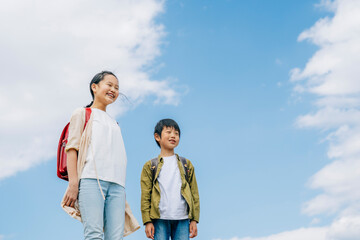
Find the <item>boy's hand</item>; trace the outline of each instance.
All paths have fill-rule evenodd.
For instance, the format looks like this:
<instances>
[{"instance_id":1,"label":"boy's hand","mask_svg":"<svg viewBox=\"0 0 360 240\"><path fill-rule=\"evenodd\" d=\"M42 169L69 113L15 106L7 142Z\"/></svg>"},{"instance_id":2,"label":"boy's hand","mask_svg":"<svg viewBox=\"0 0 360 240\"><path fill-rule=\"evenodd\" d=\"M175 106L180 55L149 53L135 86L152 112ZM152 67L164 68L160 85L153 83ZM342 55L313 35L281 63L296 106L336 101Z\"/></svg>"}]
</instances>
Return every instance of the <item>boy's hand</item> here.
<instances>
[{"instance_id":1,"label":"boy's hand","mask_svg":"<svg viewBox=\"0 0 360 240\"><path fill-rule=\"evenodd\" d=\"M190 238L193 238L197 236L197 222L193 220L190 222L189 230L190 234Z\"/></svg>"},{"instance_id":2,"label":"boy's hand","mask_svg":"<svg viewBox=\"0 0 360 240\"><path fill-rule=\"evenodd\" d=\"M155 231L153 223L149 222L150 223L146 223L145 230L145 231L147 238L155 239L154 238L154 233Z\"/></svg>"}]
</instances>

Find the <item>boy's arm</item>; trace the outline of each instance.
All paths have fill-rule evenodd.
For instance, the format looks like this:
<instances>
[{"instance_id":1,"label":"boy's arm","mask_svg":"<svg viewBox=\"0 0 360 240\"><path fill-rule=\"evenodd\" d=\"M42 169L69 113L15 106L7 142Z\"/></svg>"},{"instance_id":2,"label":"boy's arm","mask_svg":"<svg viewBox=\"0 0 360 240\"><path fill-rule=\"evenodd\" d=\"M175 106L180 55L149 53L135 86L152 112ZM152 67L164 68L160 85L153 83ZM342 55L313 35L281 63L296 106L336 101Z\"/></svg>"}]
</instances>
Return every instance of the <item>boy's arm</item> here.
<instances>
[{"instance_id":1,"label":"boy's arm","mask_svg":"<svg viewBox=\"0 0 360 240\"><path fill-rule=\"evenodd\" d=\"M199 222L200 210L200 204L198 188L196 179L194 167L190 161L189 162L189 183L193 199L194 203L193 218L192 220L196 221L197 223Z\"/></svg>"},{"instance_id":2,"label":"boy's arm","mask_svg":"<svg viewBox=\"0 0 360 240\"><path fill-rule=\"evenodd\" d=\"M143 223L144 225L149 222L151 222L150 214L151 202L152 181L151 162L147 162L143 167L141 175L140 184L141 182L141 210Z\"/></svg>"}]
</instances>

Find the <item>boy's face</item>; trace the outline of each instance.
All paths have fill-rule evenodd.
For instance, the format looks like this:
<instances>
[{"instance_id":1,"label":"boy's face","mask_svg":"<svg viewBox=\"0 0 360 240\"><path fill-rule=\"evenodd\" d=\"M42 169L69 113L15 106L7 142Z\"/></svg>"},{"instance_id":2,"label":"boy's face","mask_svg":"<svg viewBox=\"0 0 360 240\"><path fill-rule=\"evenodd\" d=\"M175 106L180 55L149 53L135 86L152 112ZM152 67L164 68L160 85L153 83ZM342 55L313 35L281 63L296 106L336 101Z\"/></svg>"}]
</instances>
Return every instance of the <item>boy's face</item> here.
<instances>
[{"instance_id":1,"label":"boy's face","mask_svg":"<svg viewBox=\"0 0 360 240\"><path fill-rule=\"evenodd\" d=\"M179 132L172 127L164 127L161 133L161 137L157 134L155 134L155 138L157 142L159 142L161 149L172 150L178 146L180 137L179 136Z\"/></svg>"}]
</instances>

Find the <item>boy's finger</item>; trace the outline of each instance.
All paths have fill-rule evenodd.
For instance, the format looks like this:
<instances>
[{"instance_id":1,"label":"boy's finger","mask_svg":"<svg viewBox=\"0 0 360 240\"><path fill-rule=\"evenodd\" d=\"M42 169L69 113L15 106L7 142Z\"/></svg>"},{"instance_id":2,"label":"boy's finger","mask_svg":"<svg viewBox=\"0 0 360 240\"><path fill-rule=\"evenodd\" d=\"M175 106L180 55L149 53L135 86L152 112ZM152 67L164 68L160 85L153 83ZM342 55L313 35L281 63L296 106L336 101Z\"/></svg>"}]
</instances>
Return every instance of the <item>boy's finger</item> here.
<instances>
[{"instance_id":1,"label":"boy's finger","mask_svg":"<svg viewBox=\"0 0 360 240\"><path fill-rule=\"evenodd\" d=\"M193 238L197 236L197 228L196 228L192 226L190 226L190 231L191 235L190 233L190 238Z\"/></svg>"},{"instance_id":2,"label":"boy's finger","mask_svg":"<svg viewBox=\"0 0 360 240\"><path fill-rule=\"evenodd\" d=\"M147 238L154 239L153 234L153 229L149 229L145 231L146 233Z\"/></svg>"},{"instance_id":3,"label":"boy's finger","mask_svg":"<svg viewBox=\"0 0 360 240\"><path fill-rule=\"evenodd\" d=\"M154 239L154 227L152 227L151 230L151 238Z\"/></svg>"},{"instance_id":4,"label":"boy's finger","mask_svg":"<svg viewBox=\"0 0 360 240\"><path fill-rule=\"evenodd\" d=\"M194 237L198 236L197 235L197 229L195 229L193 236Z\"/></svg>"}]
</instances>

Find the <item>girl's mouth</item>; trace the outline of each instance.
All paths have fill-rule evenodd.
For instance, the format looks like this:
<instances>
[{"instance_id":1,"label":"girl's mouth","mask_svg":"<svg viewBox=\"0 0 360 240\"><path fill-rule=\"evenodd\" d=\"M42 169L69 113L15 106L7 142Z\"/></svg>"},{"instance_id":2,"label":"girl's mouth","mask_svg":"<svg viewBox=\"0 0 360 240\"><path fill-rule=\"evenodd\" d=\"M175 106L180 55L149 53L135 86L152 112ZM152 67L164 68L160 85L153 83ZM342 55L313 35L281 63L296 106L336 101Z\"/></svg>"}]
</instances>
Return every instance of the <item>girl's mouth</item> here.
<instances>
[{"instance_id":1,"label":"girl's mouth","mask_svg":"<svg viewBox=\"0 0 360 240\"><path fill-rule=\"evenodd\" d=\"M112 98L115 98L115 95L111 93L107 93L108 96Z\"/></svg>"}]
</instances>

